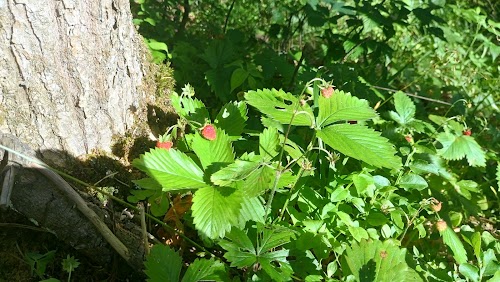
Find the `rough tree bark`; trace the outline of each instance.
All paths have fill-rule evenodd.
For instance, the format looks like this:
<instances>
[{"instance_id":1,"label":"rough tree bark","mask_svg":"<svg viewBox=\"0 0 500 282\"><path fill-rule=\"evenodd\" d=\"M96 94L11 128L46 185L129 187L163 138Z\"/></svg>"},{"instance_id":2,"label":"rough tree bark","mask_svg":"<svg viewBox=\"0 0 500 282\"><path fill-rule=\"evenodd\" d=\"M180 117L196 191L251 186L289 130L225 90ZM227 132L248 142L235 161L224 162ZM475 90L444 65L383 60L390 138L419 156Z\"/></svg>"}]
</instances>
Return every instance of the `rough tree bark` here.
<instances>
[{"instance_id":1,"label":"rough tree bark","mask_svg":"<svg viewBox=\"0 0 500 282\"><path fill-rule=\"evenodd\" d=\"M94 150L110 151L115 136L120 136L133 128L138 120L144 121L147 111L146 106L154 101L155 85L149 77L150 65L146 49L133 24L128 0L0 0L0 134L13 134L40 154L43 159L58 163L60 151L75 157L90 153ZM26 170L14 188L11 198L13 208L57 234L59 238L78 249L103 254L102 248L109 248L88 222L83 224L84 217L57 190L55 185L36 172ZM137 260L128 262L139 267L143 260L139 250ZM108 222L116 232L118 225ZM102 255L103 261L109 261L109 256ZM62 199L56 205L54 199ZM128 236L119 236L121 241ZM75 222L74 226L67 222ZM136 245L140 240L134 240Z\"/></svg>"},{"instance_id":2,"label":"rough tree bark","mask_svg":"<svg viewBox=\"0 0 500 282\"><path fill-rule=\"evenodd\" d=\"M133 126L136 116L135 110L142 107L141 103L146 100L148 91L143 81L148 66L144 46L133 25L128 0L49 0L45 1L31 0L0 0L0 131L13 134L42 154L45 159L57 159L50 155L53 151L64 151L75 157L89 153L95 149L110 151L114 135L121 135Z\"/></svg>"}]
</instances>

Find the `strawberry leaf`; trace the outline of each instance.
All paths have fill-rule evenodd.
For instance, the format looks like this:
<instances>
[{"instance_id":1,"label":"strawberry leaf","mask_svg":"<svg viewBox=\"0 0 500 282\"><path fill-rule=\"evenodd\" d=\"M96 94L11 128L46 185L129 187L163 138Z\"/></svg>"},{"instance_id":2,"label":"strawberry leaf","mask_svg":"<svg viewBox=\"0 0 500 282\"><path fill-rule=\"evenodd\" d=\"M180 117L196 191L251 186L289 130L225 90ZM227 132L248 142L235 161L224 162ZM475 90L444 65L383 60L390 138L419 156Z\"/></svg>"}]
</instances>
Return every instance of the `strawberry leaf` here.
<instances>
[{"instance_id":1,"label":"strawberry leaf","mask_svg":"<svg viewBox=\"0 0 500 282\"><path fill-rule=\"evenodd\" d=\"M186 282L209 281L224 281L227 276L224 264L212 258L210 259L197 259L192 263L189 266L181 282Z\"/></svg>"},{"instance_id":2,"label":"strawberry leaf","mask_svg":"<svg viewBox=\"0 0 500 282\"><path fill-rule=\"evenodd\" d=\"M155 189L154 183L156 182L161 185L162 191L168 191L188 189L196 189L208 186L203 180L203 172L193 160L183 153L175 149L171 149L167 151L163 149L153 149L150 151L140 156L140 158L133 161L133 166L144 172L149 176L151 180L139 180L137 184L152 183L150 187L145 186L150 189Z\"/></svg>"},{"instance_id":3,"label":"strawberry leaf","mask_svg":"<svg viewBox=\"0 0 500 282\"><path fill-rule=\"evenodd\" d=\"M298 126L311 126L313 122L313 112L308 104L300 105L298 99L290 93L287 93L282 90L270 89L262 89L264 90L250 91L245 94L245 98L248 104L258 109L259 111L283 124L290 124Z\"/></svg>"},{"instance_id":4,"label":"strawberry leaf","mask_svg":"<svg viewBox=\"0 0 500 282\"><path fill-rule=\"evenodd\" d=\"M211 180L215 185L224 186L230 186L235 182L242 180L246 178L256 170L259 168L260 164L259 162L250 161L236 160L236 161L223 168L211 175Z\"/></svg>"},{"instance_id":5,"label":"strawberry leaf","mask_svg":"<svg viewBox=\"0 0 500 282\"><path fill-rule=\"evenodd\" d=\"M436 139L443 145L442 149L439 149L438 152L444 159L449 160L458 160L462 159L466 156L469 165L474 166L481 166L481 167L486 165L485 154L479 145L473 137L464 135L455 135L447 132L443 132L438 135Z\"/></svg>"},{"instance_id":6,"label":"strawberry leaf","mask_svg":"<svg viewBox=\"0 0 500 282\"><path fill-rule=\"evenodd\" d=\"M411 99L405 94L401 92L397 92L394 96L394 100L396 112L393 111L389 112L390 117L395 121L401 125L406 125L412 122L415 116L416 109L415 105Z\"/></svg>"},{"instance_id":7,"label":"strawberry leaf","mask_svg":"<svg viewBox=\"0 0 500 282\"><path fill-rule=\"evenodd\" d=\"M335 90L333 94L329 99L319 95L319 111L317 119L317 124L320 128L331 124L337 121L346 120L355 120L359 121L373 118L377 116L377 113L369 106L368 101L360 99L342 91Z\"/></svg>"},{"instance_id":8,"label":"strawberry leaf","mask_svg":"<svg viewBox=\"0 0 500 282\"><path fill-rule=\"evenodd\" d=\"M259 196L271 187L273 180L275 176L275 170L266 165L260 165L257 169L252 172L245 180L243 184L242 190L246 196L251 197Z\"/></svg>"},{"instance_id":9,"label":"strawberry leaf","mask_svg":"<svg viewBox=\"0 0 500 282\"><path fill-rule=\"evenodd\" d=\"M448 226L447 226L445 230L439 233L442 235L443 241L452 251L455 259L459 264L466 263L467 261L467 254L465 249L462 243L457 235L453 230L453 229Z\"/></svg>"},{"instance_id":10,"label":"strawberry leaf","mask_svg":"<svg viewBox=\"0 0 500 282\"><path fill-rule=\"evenodd\" d=\"M241 205L243 198L240 191L227 187L207 187L199 190L195 193L192 200L193 204L192 207L193 221L198 231L212 239L224 237L225 233L231 230L231 226L237 225L240 213Z\"/></svg>"},{"instance_id":11,"label":"strawberry leaf","mask_svg":"<svg viewBox=\"0 0 500 282\"><path fill-rule=\"evenodd\" d=\"M342 267L349 271L356 277L356 281L422 281L418 274L408 266L405 259L406 249L401 249L391 241L382 242L378 240L372 241L362 240L359 244L355 243L346 249L345 261L346 265Z\"/></svg>"},{"instance_id":12,"label":"strawberry leaf","mask_svg":"<svg viewBox=\"0 0 500 282\"><path fill-rule=\"evenodd\" d=\"M377 167L398 168L401 166L401 159L395 155L396 151L388 139L381 137L379 133L367 127L359 125L343 124L335 124L317 131L317 136L323 140L327 144L334 149L346 155L363 161L369 164Z\"/></svg>"},{"instance_id":13,"label":"strawberry leaf","mask_svg":"<svg viewBox=\"0 0 500 282\"><path fill-rule=\"evenodd\" d=\"M208 140L204 138L197 132L194 137L192 141L191 147L198 157L204 169L205 169L213 163L230 163L234 162L234 155L230 137L222 130L216 127L216 140Z\"/></svg>"},{"instance_id":14,"label":"strawberry leaf","mask_svg":"<svg viewBox=\"0 0 500 282\"><path fill-rule=\"evenodd\" d=\"M264 223L265 212L262 199L259 197L248 198L250 197L244 197L241 210L240 212L239 225L242 228L244 228L246 222L250 220L257 222Z\"/></svg>"},{"instance_id":15,"label":"strawberry leaf","mask_svg":"<svg viewBox=\"0 0 500 282\"><path fill-rule=\"evenodd\" d=\"M279 136L278 131L276 128L272 127L273 128L266 128L259 136L259 151L261 156L266 160L270 160L277 156L279 152L279 144L280 140Z\"/></svg>"},{"instance_id":16,"label":"strawberry leaf","mask_svg":"<svg viewBox=\"0 0 500 282\"><path fill-rule=\"evenodd\" d=\"M205 106L200 100L193 98L185 96L180 97L177 93L173 93L170 97L172 105L179 116L189 121L193 127L193 128L197 128L201 126L205 123L205 120L209 119L209 115L208 111Z\"/></svg>"},{"instance_id":17,"label":"strawberry leaf","mask_svg":"<svg viewBox=\"0 0 500 282\"><path fill-rule=\"evenodd\" d=\"M165 245L158 244L154 245L144 264L146 269L144 271L148 277L148 281L179 281L181 268L182 264L182 259L180 255L169 247Z\"/></svg>"},{"instance_id":18,"label":"strawberry leaf","mask_svg":"<svg viewBox=\"0 0 500 282\"><path fill-rule=\"evenodd\" d=\"M232 141L239 139L244 129L247 118L247 107L245 103L241 102L233 102L225 105L220 111L215 120L214 124L219 128L223 130L230 136Z\"/></svg>"}]
</instances>

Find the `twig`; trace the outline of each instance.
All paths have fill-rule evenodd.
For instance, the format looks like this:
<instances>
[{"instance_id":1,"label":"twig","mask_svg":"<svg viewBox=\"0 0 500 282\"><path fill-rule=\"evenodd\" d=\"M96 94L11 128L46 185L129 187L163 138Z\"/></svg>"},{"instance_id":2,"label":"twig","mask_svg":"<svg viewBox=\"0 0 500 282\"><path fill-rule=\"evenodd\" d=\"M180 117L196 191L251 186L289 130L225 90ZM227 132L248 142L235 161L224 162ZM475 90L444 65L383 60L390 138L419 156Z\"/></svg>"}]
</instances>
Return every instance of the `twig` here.
<instances>
[{"instance_id":1,"label":"twig","mask_svg":"<svg viewBox=\"0 0 500 282\"><path fill-rule=\"evenodd\" d=\"M417 98L422 100L426 100L429 101L446 105L452 105L451 103L439 100L426 97L411 93L406 92L399 90L382 87L379 86L369 85L374 88L391 92L401 92L409 96Z\"/></svg>"},{"instance_id":2,"label":"twig","mask_svg":"<svg viewBox=\"0 0 500 282\"><path fill-rule=\"evenodd\" d=\"M233 0L230 7L228 12L226 16L224 25L223 32L225 34L227 30L228 22L232 11L234 7L234 5L236 1L237 0Z\"/></svg>"},{"instance_id":3,"label":"twig","mask_svg":"<svg viewBox=\"0 0 500 282\"><path fill-rule=\"evenodd\" d=\"M139 207L141 226L142 232L144 245L145 249L145 254L148 255L149 255L149 247L148 236L146 226L145 216L144 205L141 203L139 203Z\"/></svg>"}]
</instances>

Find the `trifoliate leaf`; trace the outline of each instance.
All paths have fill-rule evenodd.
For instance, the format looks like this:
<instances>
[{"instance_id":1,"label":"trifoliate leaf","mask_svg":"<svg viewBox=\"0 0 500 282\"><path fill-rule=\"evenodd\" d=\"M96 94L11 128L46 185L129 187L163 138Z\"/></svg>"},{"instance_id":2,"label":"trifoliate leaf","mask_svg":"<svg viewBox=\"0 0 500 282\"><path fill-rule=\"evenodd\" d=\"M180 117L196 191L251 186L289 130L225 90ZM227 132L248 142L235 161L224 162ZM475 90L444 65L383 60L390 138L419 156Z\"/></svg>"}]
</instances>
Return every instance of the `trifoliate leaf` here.
<instances>
[{"instance_id":1,"label":"trifoliate leaf","mask_svg":"<svg viewBox=\"0 0 500 282\"><path fill-rule=\"evenodd\" d=\"M256 237L261 238L257 244L252 241L244 231L235 228L228 234L226 239L219 242L220 246L226 250L224 257L230 262L232 267L238 267L240 268L253 266L256 262L260 263L264 271L273 278L273 281L284 281L292 273L288 270L291 270L286 259L288 257L289 251L285 249L276 250L274 249L289 242L294 233L287 228L277 226L270 229L266 229ZM273 263L277 263L280 267L275 267Z\"/></svg>"},{"instance_id":2,"label":"trifoliate leaf","mask_svg":"<svg viewBox=\"0 0 500 282\"><path fill-rule=\"evenodd\" d=\"M317 136L323 140L327 144L334 149L337 150L346 155L363 161L371 165L378 167L397 168L401 166L401 159L395 155L396 151L388 139L381 137L379 133L365 126L348 124L335 124L317 131Z\"/></svg>"},{"instance_id":3,"label":"trifoliate leaf","mask_svg":"<svg viewBox=\"0 0 500 282\"><path fill-rule=\"evenodd\" d=\"M319 98L319 111L317 119L317 124L320 128L331 124L337 121L346 120L353 120L360 121L370 119L378 116L374 109L369 106L368 101L360 99L351 95L350 93L345 93L336 89L330 98L326 98L320 95Z\"/></svg>"},{"instance_id":4,"label":"trifoliate leaf","mask_svg":"<svg viewBox=\"0 0 500 282\"><path fill-rule=\"evenodd\" d=\"M144 264L146 269L144 271L148 277L148 281L152 282L161 281L179 281L180 276L180 272L182 264L182 259L180 255L169 247L165 245L158 244L153 247Z\"/></svg>"},{"instance_id":5,"label":"trifoliate leaf","mask_svg":"<svg viewBox=\"0 0 500 282\"><path fill-rule=\"evenodd\" d=\"M274 128L266 128L259 136L259 152L262 157L266 160L270 160L277 156L279 152L279 146L280 140L279 136L278 131L277 129L273 127Z\"/></svg>"},{"instance_id":6,"label":"trifoliate leaf","mask_svg":"<svg viewBox=\"0 0 500 282\"><path fill-rule=\"evenodd\" d=\"M247 117L247 107L245 103L241 102L233 102L225 105L220 111L215 120L214 124L219 128L225 131L230 137L232 141L239 139L243 131Z\"/></svg>"},{"instance_id":7,"label":"trifoliate leaf","mask_svg":"<svg viewBox=\"0 0 500 282\"><path fill-rule=\"evenodd\" d=\"M185 96L180 96L176 93L172 93L170 97L172 105L179 116L189 121L193 127L193 128L197 128L203 125L208 118L209 120L209 115L208 111L205 106L200 100L193 98Z\"/></svg>"},{"instance_id":8,"label":"trifoliate leaf","mask_svg":"<svg viewBox=\"0 0 500 282\"><path fill-rule=\"evenodd\" d=\"M204 138L197 132L192 140L191 147L198 157L204 169L205 169L213 163L232 163L234 160L234 154L232 145L231 140L227 134L222 130L216 127L216 140L209 140Z\"/></svg>"},{"instance_id":9,"label":"trifoliate leaf","mask_svg":"<svg viewBox=\"0 0 500 282\"><path fill-rule=\"evenodd\" d=\"M442 156L445 160L458 160L463 159L465 156L470 166L486 166L485 153L473 137L465 135L455 135L447 132L443 132L438 135L436 139L442 144L442 149L438 149L438 154Z\"/></svg>"},{"instance_id":10,"label":"trifoliate leaf","mask_svg":"<svg viewBox=\"0 0 500 282\"><path fill-rule=\"evenodd\" d=\"M394 100L396 112L390 112L391 118L401 125L406 125L410 123L414 119L416 110L415 104L413 102L407 95L401 92L397 92L394 96Z\"/></svg>"},{"instance_id":11,"label":"trifoliate leaf","mask_svg":"<svg viewBox=\"0 0 500 282\"><path fill-rule=\"evenodd\" d=\"M196 189L208 186L203 180L203 172L193 160L183 153L175 149L166 150L162 149L153 149L150 151L140 156L140 158L133 161L133 166L144 172L152 179L160 184L163 191L168 191L188 189Z\"/></svg>"},{"instance_id":12,"label":"trifoliate leaf","mask_svg":"<svg viewBox=\"0 0 500 282\"><path fill-rule=\"evenodd\" d=\"M283 90L270 89L262 89L264 90L250 91L245 94L245 98L248 104L256 108L264 114L278 121L283 124L290 124L298 126L310 126L313 124L314 118L313 112L308 104L300 105L298 98L289 93L284 92Z\"/></svg>"},{"instance_id":13,"label":"trifoliate leaf","mask_svg":"<svg viewBox=\"0 0 500 282\"><path fill-rule=\"evenodd\" d=\"M227 278L227 274L223 263L212 258L210 259L197 259L192 263L189 266L181 282L187 282L210 281L224 281L224 278Z\"/></svg>"},{"instance_id":14,"label":"trifoliate leaf","mask_svg":"<svg viewBox=\"0 0 500 282\"><path fill-rule=\"evenodd\" d=\"M232 183L246 179L246 178L260 167L260 162L250 161L236 160L236 161L223 168L211 175L211 180L215 185L224 186L231 186Z\"/></svg>"},{"instance_id":15,"label":"trifoliate leaf","mask_svg":"<svg viewBox=\"0 0 500 282\"><path fill-rule=\"evenodd\" d=\"M193 221L197 230L206 236L213 239L224 237L225 233L231 230L231 226L237 225L241 207L241 205L243 198L240 191L232 188L224 187L208 187L198 190L194 195L192 200L193 204L192 207Z\"/></svg>"}]
</instances>

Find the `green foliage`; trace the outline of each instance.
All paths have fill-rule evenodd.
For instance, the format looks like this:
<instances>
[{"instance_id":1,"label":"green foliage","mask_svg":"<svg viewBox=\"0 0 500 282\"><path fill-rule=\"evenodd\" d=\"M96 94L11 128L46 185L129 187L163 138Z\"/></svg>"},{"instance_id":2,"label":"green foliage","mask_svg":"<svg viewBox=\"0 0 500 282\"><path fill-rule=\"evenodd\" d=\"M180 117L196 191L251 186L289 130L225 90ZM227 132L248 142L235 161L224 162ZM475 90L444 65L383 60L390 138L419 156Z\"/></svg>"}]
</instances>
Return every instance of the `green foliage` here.
<instances>
[{"instance_id":1,"label":"green foliage","mask_svg":"<svg viewBox=\"0 0 500 282\"><path fill-rule=\"evenodd\" d=\"M403 281L422 281L421 277L413 270L408 266L405 260L406 250L400 248L392 241L387 241L383 242L377 240L372 242L363 240L359 244L355 243L350 247L346 249L346 257L345 255L346 264L345 268L350 270L356 281L394 281L398 280Z\"/></svg>"},{"instance_id":2,"label":"green foliage","mask_svg":"<svg viewBox=\"0 0 500 282\"><path fill-rule=\"evenodd\" d=\"M175 282L179 281L186 282L195 282L203 280L215 280L220 281L224 280L225 274L225 266L220 262L213 259L198 259L191 263L185 272L181 281L180 277L182 268L182 259L177 252L173 251L170 247L162 245L155 245L151 250L150 254L145 262L146 271L145 272L148 276L148 281L152 282L169 281Z\"/></svg>"},{"instance_id":3,"label":"green foliage","mask_svg":"<svg viewBox=\"0 0 500 282\"><path fill-rule=\"evenodd\" d=\"M401 166L400 162L400 158L395 156L396 151L386 138L380 136L380 134L364 126L347 124L339 124L329 126L318 131L317 134L324 142L334 149L346 155L363 161L371 165L378 167L397 168Z\"/></svg>"},{"instance_id":4,"label":"green foliage","mask_svg":"<svg viewBox=\"0 0 500 282\"><path fill-rule=\"evenodd\" d=\"M227 260L233 279L271 281L392 281L495 281L499 276L498 265L499 241L492 236L498 216L500 173L498 156L500 140L498 100L498 38L500 27L491 6L474 1L246 1L159 1L140 0L133 4L135 21L148 41L171 62L178 85L190 84L171 96L172 104L180 118L175 149L152 150L133 162L147 177L135 182L140 188L132 191L131 201L147 200L156 216L163 216L169 208L168 198L175 193L193 193L191 211L180 220L200 235L190 237ZM207 123L215 125L217 138L213 141L203 138L199 131ZM450 225L440 233L430 226L442 218ZM333 85L335 89L330 97L321 91ZM277 245L265 243L281 236Z\"/></svg>"}]
</instances>

